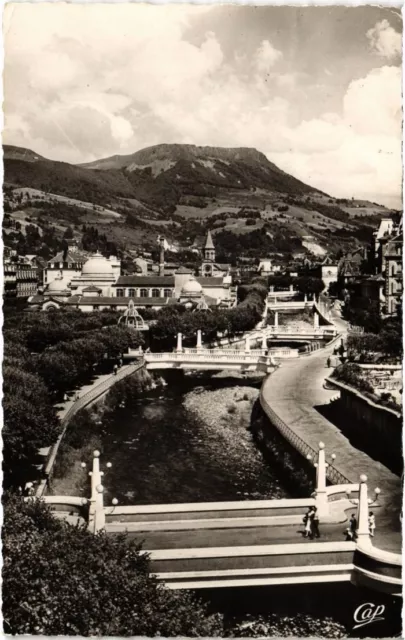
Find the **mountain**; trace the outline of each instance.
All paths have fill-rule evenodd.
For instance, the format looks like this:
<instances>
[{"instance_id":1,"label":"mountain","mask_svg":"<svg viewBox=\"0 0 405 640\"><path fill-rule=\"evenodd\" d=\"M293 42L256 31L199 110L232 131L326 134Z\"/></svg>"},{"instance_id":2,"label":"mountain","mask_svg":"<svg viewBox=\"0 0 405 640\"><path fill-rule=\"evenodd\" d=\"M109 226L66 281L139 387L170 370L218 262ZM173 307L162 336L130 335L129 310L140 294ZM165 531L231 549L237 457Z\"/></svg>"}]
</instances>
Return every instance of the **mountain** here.
<instances>
[{"instance_id":1,"label":"mountain","mask_svg":"<svg viewBox=\"0 0 405 640\"><path fill-rule=\"evenodd\" d=\"M104 203L106 198L135 198L161 212L173 212L178 204L186 204L195 197L198 206L203 198L213 198L224 190L249 191L260 189L271 192L295 195L309 194L317 191L281 170L256 149L246 148L197 147L193 145L163 144L144 149L128 156L114 156L82 165L76 165L48 160L29 150L4 145L5 182L21 186L28 186L61 195Z\"/></svg>"},{"instance_id":2,"label":"mountain","mask_svg":"<svg viewBox=\"0 0 405 640\"><path fill-rule=\"evenodd\" d=\"M126 156L113 156L80 166L91 171L102 171L121 170L133 186L137 198L151 205L171 210L189 196L200 198L213 198L224 190L251 191L257 189L294 195L307 194L318 191L281 170L267 159L265 155L253 148L237 148L201 147L193 145L169 144L162 144L147 148Z\"/></svg>"},{"instance_id":3,"label":"mountain","mask_svg":"<svg viewBox=\"0 0 405 640\"><path fill-rule=\"evenodd\" d=\"M364 201L336 199L304 183L280 169L255 148L227 148L174 144L161 144L124 156L117 155L80 165L49 160L31 150L4 145L4 185L6 210L15 220L45 221L62 230L72 223L78 236L83 225L93 225L106 231L111 239L122 246L155 245L157 234L164 233L169 240L188 246L194 237L211 228L219 240L226 237L228 244L233 242L232 238L249 234L246 243L259 243L256 251L277 251L277 247L303 248L307 245L334 252L339 248L345 251L367 240L381 217L390 213L384 207Z\"/></svg>"}]
</instances>

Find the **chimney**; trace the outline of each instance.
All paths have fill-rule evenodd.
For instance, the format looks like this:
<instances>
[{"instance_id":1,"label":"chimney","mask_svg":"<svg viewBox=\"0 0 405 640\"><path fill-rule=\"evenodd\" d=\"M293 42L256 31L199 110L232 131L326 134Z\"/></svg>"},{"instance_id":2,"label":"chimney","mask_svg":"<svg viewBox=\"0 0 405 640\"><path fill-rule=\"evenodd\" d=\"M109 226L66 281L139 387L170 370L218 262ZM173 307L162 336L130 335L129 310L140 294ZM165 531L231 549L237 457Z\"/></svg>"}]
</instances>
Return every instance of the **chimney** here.
<instances>
[{"instance_id":1,"label":"chimney","mask_svg":"<svg viewBox=\"0 0 405 640\"><path fill-rule=\"evenodd\" d=\"M163 236L160 236L159 240L160 244L160 249L159 270L159 276L164 276L164 268L165 264L164 255L164 244L165 240Z\"/></svg>"}]
</instances>

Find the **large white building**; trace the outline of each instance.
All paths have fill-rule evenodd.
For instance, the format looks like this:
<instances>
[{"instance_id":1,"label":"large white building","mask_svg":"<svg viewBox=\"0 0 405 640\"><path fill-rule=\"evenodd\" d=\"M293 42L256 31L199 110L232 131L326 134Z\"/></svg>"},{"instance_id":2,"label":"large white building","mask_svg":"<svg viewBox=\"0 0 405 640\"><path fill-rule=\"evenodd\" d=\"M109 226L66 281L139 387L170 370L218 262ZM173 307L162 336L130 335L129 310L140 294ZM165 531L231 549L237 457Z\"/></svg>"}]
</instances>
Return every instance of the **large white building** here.
<instances>
[{"instance_id":1,"label":"large white building","mask_svg":"<svg viewBox=\"0 0 405 640\"><path fill-rule=\"evenodd\" d=\"M31 297L28 303L44 310L68 305L86 311L108 308L123 310L127 308L130 300L137 309L148 308L159 309L167 305L180 303L188 307L196 305L202 308L221 306L230 307L236 303L236 288L232 286L232 278L226 269L227 265L216 265L215 254L211 234L208 233L206 244L208 248L204 256L201 270L204 275L195 277L191 270L181 267L172 275L164 275L164 253L160 252L160 274L142 275L138 274L128 275L121 275L121 262L115 257L107 258L98 253L92 255L84 262L79 272L76 263L67 263L74 265L75 269L51 268L55 274L46 285L42 293ZM208 276L204 268L207 264L211 266L211 273L216 274Z\"/></svg>"}]
</instances>

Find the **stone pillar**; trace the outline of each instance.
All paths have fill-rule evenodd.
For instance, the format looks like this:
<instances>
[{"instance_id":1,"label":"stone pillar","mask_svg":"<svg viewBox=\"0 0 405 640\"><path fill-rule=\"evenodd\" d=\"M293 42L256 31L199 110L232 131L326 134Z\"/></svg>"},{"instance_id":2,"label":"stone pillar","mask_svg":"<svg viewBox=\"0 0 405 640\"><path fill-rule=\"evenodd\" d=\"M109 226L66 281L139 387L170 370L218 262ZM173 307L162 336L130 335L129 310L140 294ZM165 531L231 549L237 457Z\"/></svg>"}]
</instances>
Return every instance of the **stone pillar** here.
<instances>
[{"instance_id":1,"label":"stone pillar","mask_svg":"<svg viewBox=\"0 0 405 640\"><path fill-rule=\"evenodd\" d=\"M196 346L198 352L199 351L202 349L202 334L201 330L197 330L197 342Z\"/></svg>"},{"instance_id":2,"label":"stone pillar","mask_svg":"<svg viewBox=\"0 0 405 640\"><path fill-rule=\"evenodd\" d=\"M290 284L289 289L290 292L293 292L294 290L293 284Z\"/></svg>"},{"instance_id":3,"label":"stone pillar","mask_svg":"<svg viewBox=\"0 0 405 640\"><path fill-rule=\"evenodd\" d=\"M91 478L91 495L89 503L89 530L94 531L95 522L97 507L97 492L96 488L101 482L101 477L99 463L100 452L96 449L93 453L93 459L92 470L89 474Z\"/></svg>"},{"instance_id":4,"label":"stone pillar","mask_svg":"<svg viewBox=\"0 0 405 640\"><path fill-rule=\"evenodd\" d=\"M247 335L245 339L245 350L246 352L250 352L250 337Z\"/></svg>"},{"instance_id":5,"label":"stone pillar","mask_svg":"<svg viewBox=\"0 0 405 640\"><path fill-rule=\"evenodd\" d=\"M278 311L275 311L274 318L274 328L277 329L278 329Z\"/></svg>"},{"instance_id":6,"label":"stone pillar","mask_svg":"<svg viewBox=\"0 0 405 640\"><path fill-rule=\"evenodd\" d=\"M325 450L325 446L323 442L319 442L318 459L316 481L316 505L318 512L320 518L327 516L329 512L328 500L326 490L326 469Z\"/></svg>"},{"instance_id":7,"label":"stone pillar","mask_svg":"<svg viewBox=\"0 0 405 640\"><path fill-rule=\"evenodd\" d=\"M179 333L177 335L177 352L181 352L182 350L182 335L183 334Z\"/></svg>"},{"instance_id":8,"label":"stone pillar","mask_svg":"<svg viewBox=\"0 0 405 640\"><path fill-rule=\"evenodd\" d=\"M358 544L364 547L371 546L371 541L369 531L368 518L369 512L367 481L367 475L360 475L358 511L357 514L357 540Z\"/></svg>"},{"instance_id":9,"label":"stone pillar","mask_svg":"<svg viewBox=\"0 0 405 640\"><path fill-rule=\"evenodd\" d=\"M262 350L266 350L267 348L267 338L265 332L263 332L262 337Z\"/></svg>"},{"instance_id":10,"label":"stone pillar","mask_svg":"<svg viewBox=\"0 0 405 640\"><path fill-rule=\"evenodd\" d=\"M314 312L314 329L318 329L319 327L319 316L316 310Z\"/></svg>"},{"instance_id":11,"label":"stone pillar","mask_svg":"<svg viewBox=\"0 0 405 640\"><path fill-rule=\"evenodd\" d=\"M304 301L306 304L307 300L307 294L304 294Z\"/></svg>"},{"instance_id":12,"label":"stone pillar","mask_svg":"<svg viewBox=\"0 0 405 640\"><path fill-rule=\"evenodd\" d=\"M104 488L102 484L98 484L96 488L95 516L94 519L94 533L98 533L100 531L105 529L105 514L103 500L103 494Z\"/></svg>"},{"instance_id":13,"label":"stone pillar","mask_svg":"<svg viewBox=\"0 0 405 640\"><path fill-rule=\"evenodd\" d=\"M316 296L314 292L313 295L313 301L316 302Z\"/></svg>"},{"instance_id":14,"label":"stone pillar","mask_svg":"<svg viewBox=\"0 0 405 640\"><path fill-rule=\"evenodd\" d=\"M270 285L270 293L273 293L274 291L274 285Z\"/></svg>"}]
</instances>

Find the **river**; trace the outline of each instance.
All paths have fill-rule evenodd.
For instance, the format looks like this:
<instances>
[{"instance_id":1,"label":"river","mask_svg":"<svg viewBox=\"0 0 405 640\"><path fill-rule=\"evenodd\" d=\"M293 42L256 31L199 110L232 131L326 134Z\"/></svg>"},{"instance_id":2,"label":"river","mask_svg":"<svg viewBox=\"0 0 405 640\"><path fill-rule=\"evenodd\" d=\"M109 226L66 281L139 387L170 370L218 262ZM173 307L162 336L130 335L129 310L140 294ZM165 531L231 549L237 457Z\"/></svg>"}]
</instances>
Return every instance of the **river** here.
<instances>
[{"instance_id":1,"label":"river","mask_svg":"<svg viewBox=\"0 0 405 640\"><path fill-rule=\"evenodd\" d=\"M107 502L114 497L122 504L147 504L216 501L287 497L288 493L257 449L249 431L250 415L253 403L258 394L259 382L253 383L236 379L204 378L186 376L181 385L170 384L149 392L143 397L116 411L109 417L103 442L103 460L112 462L112 467L104 479Z\"/></svg>"}]
</instances>

